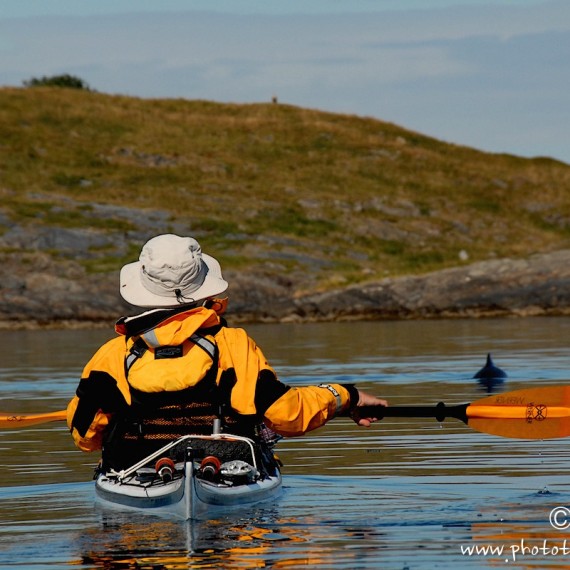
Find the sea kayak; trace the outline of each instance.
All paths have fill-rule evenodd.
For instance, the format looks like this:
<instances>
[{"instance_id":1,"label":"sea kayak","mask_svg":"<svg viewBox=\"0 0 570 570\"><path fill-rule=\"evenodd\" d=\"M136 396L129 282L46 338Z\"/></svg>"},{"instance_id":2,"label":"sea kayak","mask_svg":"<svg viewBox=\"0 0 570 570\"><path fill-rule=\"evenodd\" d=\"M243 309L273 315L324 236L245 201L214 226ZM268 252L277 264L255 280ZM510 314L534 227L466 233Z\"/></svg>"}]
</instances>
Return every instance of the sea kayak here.
<instances>
[{"instance_id":1,"label":"sea kayak","mask_svg":"<svg viewBox=\"0 0 570 570\"><path fill-rule=\"evenodd\" d=\"M275 460L264 455L254 441L245 437L228 434L216 434L205 436L187 435L171 442L129 468L120 471L110 470L98 473L95 485L98 502L105 507L136 509L158 514L164 512L186 519L210 517L218 507L231 507L255 503L275 497L281 491L282 479L278 464Z\"/></svg>"}]
</instances>

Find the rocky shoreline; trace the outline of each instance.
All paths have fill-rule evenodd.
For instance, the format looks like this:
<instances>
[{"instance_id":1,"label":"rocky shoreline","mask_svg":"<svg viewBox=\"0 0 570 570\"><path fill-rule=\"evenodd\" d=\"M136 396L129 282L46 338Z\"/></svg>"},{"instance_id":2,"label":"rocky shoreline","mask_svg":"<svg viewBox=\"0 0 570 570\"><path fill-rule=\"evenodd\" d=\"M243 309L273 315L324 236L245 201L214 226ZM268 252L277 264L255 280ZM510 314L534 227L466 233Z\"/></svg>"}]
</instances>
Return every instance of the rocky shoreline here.
<instances>
[{"instance_id":1,"label":"rocky shoreline","mask_svg":"<svg viewBox=\"0 0 570 570\"><path fill-rule=\"evenodd\" d=\"M471 264L418 276L405 276L350 286L332 291L298 294L299 284L290 276L254 273L225 272L230 285L230 319L232 323L285 322L315 322L349 320L463 318L557 315L570 315L570 249L531 256L526 259L499 259ZM133 314L137 311L122 301L118 293L118 272L88 275L78 264L70 260L56 260L42 252L21 254L13 252L0 254L4 274L0 295L0 329L40 328L92 328L111 325L120 315Z\"/></svg>"}]
</instances>

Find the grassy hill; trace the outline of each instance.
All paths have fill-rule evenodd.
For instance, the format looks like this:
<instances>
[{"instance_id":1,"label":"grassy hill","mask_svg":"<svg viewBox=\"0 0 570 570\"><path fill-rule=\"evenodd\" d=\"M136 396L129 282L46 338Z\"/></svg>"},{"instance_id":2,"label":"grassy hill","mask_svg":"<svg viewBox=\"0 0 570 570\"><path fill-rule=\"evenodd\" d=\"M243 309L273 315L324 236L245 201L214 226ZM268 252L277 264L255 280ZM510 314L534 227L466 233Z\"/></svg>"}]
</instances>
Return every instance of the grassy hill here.
<instances>
[{"instance_id":1,"label":"grassy hill","mask_svg":"<svg viewBox=\"0 0 570 570\"><path fill-rule=\"evenodd\" d=\"M322 112L278 104L237 105L185 100L147 100L59 88L0 89L0 227L4 233L15 224L89 228L117 232L136 229L137 221L112 214L93 215L95 207L104 204L146 212L163 212L150 235L182 228L199 239L206 251L219 258L224 268L242 271L251 270L310 276L303 286L322 289L389 276L418 273L496 257L518 257L570 247L570 166L547 158L528 159L487 153L439 141L379 120ZM91 272L115 269L138 256L139 240L120 255L102 248L94 258L81 261Z\"/></svg>"}]
</instances>

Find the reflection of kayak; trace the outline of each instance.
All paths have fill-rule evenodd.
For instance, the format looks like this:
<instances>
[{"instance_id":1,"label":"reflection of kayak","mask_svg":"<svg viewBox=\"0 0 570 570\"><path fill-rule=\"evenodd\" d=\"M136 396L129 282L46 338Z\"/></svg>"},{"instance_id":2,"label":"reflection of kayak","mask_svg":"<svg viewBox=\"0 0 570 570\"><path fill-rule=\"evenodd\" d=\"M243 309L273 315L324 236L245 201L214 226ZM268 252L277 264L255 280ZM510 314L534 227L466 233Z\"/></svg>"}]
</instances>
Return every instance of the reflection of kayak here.
<instances>
[{"instance_id":1,"label":"reflection of kayak","mask_svg":"<svg viewBox=\"0 0 570 570\"><path fill-rule=\"evenodd\" d=\"M186 519L199 518L218 506L226 507L254 503L276 496L280 492L282 482L279 468L275 460L248 438L227 434L216 434L207 436L184 436L168 444L129 468L119 471L113 470L98 474L95 485L97 496L105 506L115 505L159 512L165 510Z\"/></svg>"}]
</instances>

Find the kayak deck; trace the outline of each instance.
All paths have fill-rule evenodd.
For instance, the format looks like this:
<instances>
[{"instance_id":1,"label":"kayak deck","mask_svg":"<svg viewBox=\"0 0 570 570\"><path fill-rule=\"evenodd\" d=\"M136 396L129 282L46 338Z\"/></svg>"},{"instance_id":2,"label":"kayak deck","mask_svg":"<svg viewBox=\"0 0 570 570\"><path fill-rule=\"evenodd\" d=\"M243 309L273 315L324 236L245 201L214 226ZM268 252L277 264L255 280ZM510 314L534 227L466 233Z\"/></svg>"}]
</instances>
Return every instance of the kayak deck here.
<instances>
[{"instance_id":1,"label":"kayak deck","mask_svg":"<svg viewBox=\"0 0 570 570\"><path fill-rule=\"evenodd\" d=\"M101 473L97 476L95 486L97 498L106 506L123 507L156 512L166 511L186 519L206 517L217 507L229 507L250 504L273 498L280 492L282 484L281 473L276 464L269 468L258 464L254 442L248 438L226 434L217 434L210 436L185 436L170 443L126 470ZM238 442L246 445L251 451L250 461L236 460L221 462L214 456L204 458L196 457L193 447L200 447L209 442L213 442L216 448L230 447ZM182 446L185 454L184 460L176 462L164 458L179 450Z\"/></svg>"}]
</instances>

